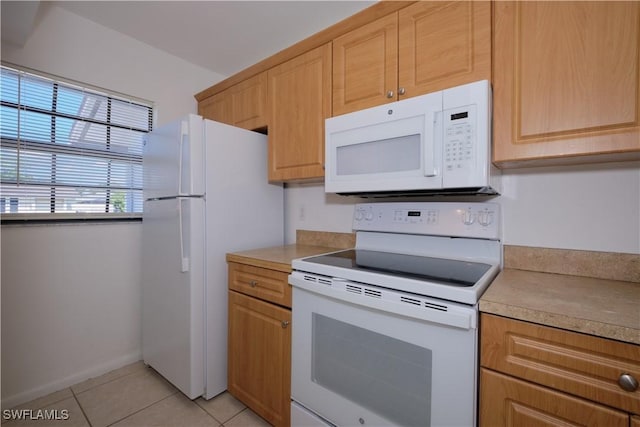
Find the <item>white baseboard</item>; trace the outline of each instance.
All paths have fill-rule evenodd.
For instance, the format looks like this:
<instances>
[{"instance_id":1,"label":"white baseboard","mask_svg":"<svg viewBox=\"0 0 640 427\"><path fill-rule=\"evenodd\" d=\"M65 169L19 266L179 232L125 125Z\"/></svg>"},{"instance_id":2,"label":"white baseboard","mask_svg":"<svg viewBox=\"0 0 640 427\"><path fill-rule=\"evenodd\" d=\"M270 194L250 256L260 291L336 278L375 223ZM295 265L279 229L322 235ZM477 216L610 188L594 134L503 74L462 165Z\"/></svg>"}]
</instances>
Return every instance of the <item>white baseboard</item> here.
<instances>
[{"instance_id":1,"label":"white baseboard","mask_svg":"<svg viewBox=\"0 0 640 427\"><path fill-rule=\"evenodd\" d=\"M141 351L137 351L110 361L71 375L25 391L9 396L2 396L1 405L2 409L12 408L16 406L71 386L91 378L96 377L129 364L142 360L142 355Z\"/></svg>"}]
</instances>

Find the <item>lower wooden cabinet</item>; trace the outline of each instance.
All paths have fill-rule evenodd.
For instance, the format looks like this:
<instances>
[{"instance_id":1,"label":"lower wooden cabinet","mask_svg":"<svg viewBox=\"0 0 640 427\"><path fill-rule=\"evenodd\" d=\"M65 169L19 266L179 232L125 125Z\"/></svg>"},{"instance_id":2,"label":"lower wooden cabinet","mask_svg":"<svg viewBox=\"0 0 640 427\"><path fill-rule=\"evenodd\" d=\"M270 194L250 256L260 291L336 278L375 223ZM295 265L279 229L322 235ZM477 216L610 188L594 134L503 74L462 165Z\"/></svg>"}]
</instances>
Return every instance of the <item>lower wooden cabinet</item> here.
<instances>
[{"instance_id":1,"label":"lower wooden cabinet","mask_svg":"<svg viewBox=\"0 0 640 427\"><path fill-rule=\"evenodd\" d=\"M291 338L291 311L273 304L233 291L229 291L228 302L229 309L228 316L228 391L259 415L275 426L290 426Z\"/></svg>"},{"instance_id":2,"label":"lower wooden cabinet","mask_svg":"<svg viewBox=\"0 0 640 427\"><path fill-rule=\"evenodd\" d=\"M640 413L640 390L637 386L637 380L640 376L640 345L617 341L482 313L480 344L481 360L479 410L479 425L488 427L509 426L637 426Z\"/></svg>"},{"instance_id":3,"label":"lower wooden cabinet","mask_svg":"<svg viewBox=\"0 0 640 427\"><path fill-rule=\"evenodd\" d=\"M592 426L625 427L629 425L629 414L614 409L543 387L486 369L481 367L480 374L480 388L482 394L480 400L480 426L494 427L503 426L515 427L528 426Z\"/></svg>"},{"instance_id":4,"label":"lower wooden cabinet","mask_svg":"<svg viewBox=\"0 0 640 427\"><path fill-rule=\"evenodd\" d=\"M486 369L481 367L480 386L480 426L492 427L505 426L515 427L528 426L591 426L624 427L629 426L629 414L616 410L585 400L578 398Z\"/></svg>"}]
</instances>

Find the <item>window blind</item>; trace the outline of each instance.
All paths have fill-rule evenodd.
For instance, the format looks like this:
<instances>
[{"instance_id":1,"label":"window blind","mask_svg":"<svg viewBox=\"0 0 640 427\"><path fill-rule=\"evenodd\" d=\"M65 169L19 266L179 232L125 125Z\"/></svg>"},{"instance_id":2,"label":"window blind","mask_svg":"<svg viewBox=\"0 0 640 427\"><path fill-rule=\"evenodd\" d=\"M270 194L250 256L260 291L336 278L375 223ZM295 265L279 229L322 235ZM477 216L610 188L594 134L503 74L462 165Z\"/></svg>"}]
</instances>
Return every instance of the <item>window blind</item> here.
<instances>
[{"instance_id":1,"label":"window blind","mask_svg":"<svg viewBox=\"0 0 640 427\"><path fill-rule=\"evenodd\" d=\"M26 72L1 66L0 147L1 178L0 189L0 214L5 218L27 214L44 214L48 218L84 216L138 216L142 211L142 151L144 134L152 130L153 110L151 105Z\"/></svg>"}]
</instances>

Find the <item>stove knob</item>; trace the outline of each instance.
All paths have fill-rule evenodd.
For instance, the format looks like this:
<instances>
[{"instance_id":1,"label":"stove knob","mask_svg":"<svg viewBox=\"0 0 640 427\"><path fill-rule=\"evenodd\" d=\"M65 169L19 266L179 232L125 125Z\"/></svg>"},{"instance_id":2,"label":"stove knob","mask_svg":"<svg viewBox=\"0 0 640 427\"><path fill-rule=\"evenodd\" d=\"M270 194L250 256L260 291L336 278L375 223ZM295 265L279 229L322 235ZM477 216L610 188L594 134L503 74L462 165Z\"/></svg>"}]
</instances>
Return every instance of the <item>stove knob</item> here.
<instances>
[{"instance_id":1,"label":"stove knob","mask_svg":"<svg viewBox=\"0 0 640 427\"><path fill-rule=\"evenodd\" d=\"M370 221L372 221L374 217L373 212L367 212L365 216L365 220Z\"/></svg>"},{"instance_id":2,"label":"stove knob","mask_svg":"<svg viewBox=\"0 0 640 427\"><path fill-rule=\"evenodd\" d=\"M470 225L474 223L475 221L475 215L470 211L465 211L462 216L463 223L466 225Z\"/></svg>"},{"instance_id":3,"label":"stove knob","mask_svg":"<svg viewBox=\"0 0 640 427\"><path fill-rule=\"evenodd\" d=\"M478 221L481 225L485 227L491 224L492 222L492 216L490 212L486 211L482 211L478 213Z\"/></svg>"},{"instance_id":4,"label":"stove knob","mask_svg":"<svg viewBox=\"0 0 640 427\"><path fill-rule=\"evenodd\" d=\"M361 221L364 217L364 213L361 211L359 210L355 212L355 220L357 221Z\"/></svg>"}]
</instances>

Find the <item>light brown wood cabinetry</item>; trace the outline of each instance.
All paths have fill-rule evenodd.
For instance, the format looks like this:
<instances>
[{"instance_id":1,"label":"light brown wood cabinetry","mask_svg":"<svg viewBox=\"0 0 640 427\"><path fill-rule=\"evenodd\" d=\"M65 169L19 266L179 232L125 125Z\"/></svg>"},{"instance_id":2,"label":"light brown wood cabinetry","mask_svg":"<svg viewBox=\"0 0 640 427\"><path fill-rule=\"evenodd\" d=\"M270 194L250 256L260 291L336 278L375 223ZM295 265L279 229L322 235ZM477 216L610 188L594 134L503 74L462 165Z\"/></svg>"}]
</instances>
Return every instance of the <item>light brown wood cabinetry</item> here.
<instances>
[{"instance_id":1,"label":"light brown wood cabinetry","mask_svg":"<svg viewBox=\"0 0 640 427\"><path fill-rule=\"evenodd\" d=\"M229 291L229 327L228 350L228 391L274 426L290 426L290 387L291 311L233 291Z\"/></svg>"},{"instance_id":2,"label":"light brown wood cabinetry","mask_svg":"<svg viewBox=\"0 0 640 427\"><path fill-rule=\"evenodd\" d=\"M229 289L233 290L290 308L291 306L291 287L288 283L288 273L248 265L229 262Z\"/></svg>"},{"instance_id":3,"label":"light brown wood cabinetry","mask_svg":"<svg viewBox=\"0 0 640 427\"><path fill-rule=\"evenodd\" d=\"M333 43L333 116L443 89L478 80L491 79L491 2L432 2L418 2L336 38Z\"/></svg>"},{"instance_id":4,"label":"light brown wood cabinetry","mask_svg":"<svg viewBox=\"0 0 640 427\"><path fill-rule=\"evenodd\" d=\"M632 416L631 419L630 427L640 427L640 416Z\"/></svg>"},{"instance_id":5,"label":"light brown wood cabinetry","mask_svg":"<svg viewBox=\"0 0 640 427\"><path fill-rule=\"evenodd\" d=\"M218 94L211 96L198 103L198 113L206 118L251 130L266 128L268 119L267 108L267 74L264 72L239 83Z\"/></svg>"},{"instance_id":6,"label":"light brown wood cabinetry","mask_svg":"<svg viewBox=\"0 0 640 427\"><path fill-rule=\"evenodd\" d=\"M481 392L491 397L481 398L480 415L480 426L487 427L507 426L511 427L530 426L592 426L625 427L629 425L629 415L621 411L611 409L604 406L539 386L482 368L481 369Z\"/></svg>"},{"instance_id":7,"label":"light brown wood cabinetry","mask_svg":"<svg viewBox=\"0 0 640 427\"><path fill-rule=\"evenodd\" d=\"M285 181L324 178L324 120L331 115L331 44L329 43L272 68L268 71L269 127L269 181Z\"/></svg>"},{"instance_id":8,"label":"light brown wood cabinetry","mask_svg":"<svg viewBox=\"0 0 640 427\"><path fill-rule=\"evenodd\" d=\"M482 313L481 321L480 426L555 425L592 425L629 426L631 414L640 414L640 389L626 391L618 383L623 374L640 379L640 346Z\"/></svg>"},{"instance_id":9,"label":"light brown wood cabinetry","mask_svg":"<svg viewBox=\"0 0 640 427\"><path fill-rule=\"evenodd\" d=\"M494 163L504 167L601 161L640 157L640 2L573 2L555 1L551 2L495 2L493 30Z\"/></svg>"},{"instance_id":10,"label":"light brown wood cabinetry","mask_svg":"<svg viewBox=\"0 0 640 427\"><path fill-rule=\"evenodd\" d=\"M198 103L198 114L207 119L223 123L230 124L233 122L232 118L231 99L228 97L226 92L222 92L211 96L203 100Z\"/></svg>"},{"instance_id":11,"label":"light brown wood cabinetry","mask_svg":"<svg viewBox=\"0 0 640 427\"><path fill-rule=\"evenodd\" d=\"M290 426L291 353L291 288L287 281L288 273L229 261L228 344L228 391L259 415L275 426Z\"/></svg>"},{"instance_id":12,"label":"light brown wood cabinetry","mask_svg":"<svg viewBox=\"0 0 640 427\"><path fill-rule=\"evenodd\" d=\"M333 115L339 115L392 101L397 98L398 77L397 72L398 32L397 11L390 15L379 19L350 32L338 38L333 41Z\"/></svg>"}]
</instances>

